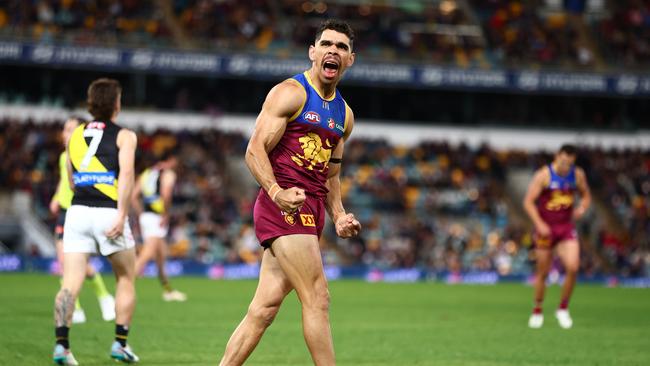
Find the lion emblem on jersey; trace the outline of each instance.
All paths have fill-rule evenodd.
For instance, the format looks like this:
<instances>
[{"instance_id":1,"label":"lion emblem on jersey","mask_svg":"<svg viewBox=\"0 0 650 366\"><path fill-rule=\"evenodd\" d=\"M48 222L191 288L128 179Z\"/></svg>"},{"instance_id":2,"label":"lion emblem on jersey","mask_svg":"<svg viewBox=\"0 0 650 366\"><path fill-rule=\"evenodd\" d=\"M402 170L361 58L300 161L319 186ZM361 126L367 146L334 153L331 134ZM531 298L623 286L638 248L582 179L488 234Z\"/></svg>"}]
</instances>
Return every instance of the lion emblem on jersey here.
<instances>
[{"instance_id":1,"label":"lion emblem on jersey","mask_svg":"<svg viewBox=\"0 0 650 366\"><path fill-rule=\"evenodd\" d=\"M574 202L574 198L572 194L559 191L553 191L550 199L545 207L550 211L556 211L570 208Z\"/></svg>"},{"instance_id":2,"label":"lion emblem on jersey","mask_svg":"<svg viewBox=\"0 0 650 366\"><path fill-rule=\"evenodd\" d=\"M322 168L319 172L324 172L328 167L328 163L330 159L332 151L331 150L332 146L328 139L325 139L325 144L323 144L321 138L317 133L310 132L299 139L300 144L304 154L297 154L291 158L298 166L305 167L309 170L313 170L318 164L322 164Z\"/></svg>"}]
</instances>

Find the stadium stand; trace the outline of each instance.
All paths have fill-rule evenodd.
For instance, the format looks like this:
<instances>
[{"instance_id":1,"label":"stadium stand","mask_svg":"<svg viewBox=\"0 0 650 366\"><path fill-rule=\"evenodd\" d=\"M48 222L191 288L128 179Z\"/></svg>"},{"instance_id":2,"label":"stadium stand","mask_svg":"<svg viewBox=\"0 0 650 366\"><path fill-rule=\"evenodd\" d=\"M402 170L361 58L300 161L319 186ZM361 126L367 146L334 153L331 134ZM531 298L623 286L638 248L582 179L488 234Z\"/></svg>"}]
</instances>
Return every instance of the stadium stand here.
<instances>
[{"instance_id":1,"label":"stadium stand","mask_svg":"<svg viewBox=\"0 0 650 366\"><path fill-rule=\"evenodd\" d=\"M530 153L515 150L497 151L485 146L475 148L432 141L410 147L396 146L382 140L356 139L348 146L341 189L347 206L358 214L367 230L358 240L337 241L330 228L323 239L325 261L331 264L366 265L376 268L423 268L439 272L496 271L502 275L529 273L530 230L527 221L518 216L519 203L507 190L507 177L512 170L531 171L551 158L546 152ZM171 146L180 146L179 184L175 193L171 235L173 255L209 263L255 263L258 258L258 248L251 230L250 215L255 191L241 195L243 183L230 173L225 160L242 159L246 141L243 134L210 129L172 133L168 131L139 132L139 163L143 166L158 154ZM649 270L650 206L650 151L585 148L580 151L579 164L585 167L597 200L613 213L618 225L604 225L602 220L585 220L579 228L584 247L581 272L588 276L608 274L627 276L647 275ZM61 121L36 125L6 118L0 122L0 151L6 158L1 162L0 179L7 183L5 189L29 192L41 217L52 222L46 207L56 185L55 166L60 147L58 139Z\"/></svg>"},{"instance_id":2,"label":"stadium stand","mask_svg":"<svg viewBox=\"0 0 650 366\"><path fill-rule=\"evenodd\" d=\"M169 45L170 33L163 20L162 13L154 1L83 1L67 0L45 1L11 1L4 1L0 9L0 35L7 37L19 37L44 42L61 41L69 44L92 45L128 44L133 45Z\"/></svg>"},{"instance_id":3,"label":"stadium stand","mask_svg":"<svg viewBox=\"0 0 650 366\"><path fill-rule=\"evenodd\" d=\"M236 1L185 0L149 1L115 0L103 1L54 0L50 1L23 1L9 0L0 4L0 35L4 38L20 38L43 42L59 42L82 45L120 45L210 50L251 51L286 56L304 53L303 47L321 20L330 17L341 17L349 20L357 31L357 46L367 59L389 60L406 59L426 63L453 64L460 67L494 68L503 66L516 67L529 64L568 68L602 68L604 59L610 67L617 65L639 66L648 63L649 5L647 0L623 2L569 1L563 6L561 1L471 0L449 0L393 2L272 0Z\"/></svg>"},{"instance_id":4,"label":"stadium stand","mask_svg":"<svg viewBox=\"0 0 650 366\"><path fill-rule=\"evenodd\" d=\"M650 60L650 1L644 0L637 1L613 2L611 16L600 21L594 25L594 31L602 45L602 51L605 56L610 62L633 67L643 65L647 65Z\"/></svg>"}]
</instances>

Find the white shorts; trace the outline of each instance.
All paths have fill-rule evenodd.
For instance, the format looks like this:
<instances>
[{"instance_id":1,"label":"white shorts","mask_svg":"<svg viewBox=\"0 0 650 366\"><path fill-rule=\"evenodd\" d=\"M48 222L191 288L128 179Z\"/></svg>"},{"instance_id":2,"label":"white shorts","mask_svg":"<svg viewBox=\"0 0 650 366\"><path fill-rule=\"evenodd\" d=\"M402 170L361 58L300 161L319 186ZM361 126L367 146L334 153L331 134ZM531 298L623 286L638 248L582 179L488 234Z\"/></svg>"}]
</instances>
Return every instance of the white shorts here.
<instances>
[{"instance_id":1,"label":"white shorts","mask_svg":"<svg viewBox=\"0 0 650 366\"><path fill-rule=\"evenodd\" d=\"M80 205L73 205L67 211L64 227L63 244L63 253L99 253L104 256L135 247L135 242L127 219L124 225L123 234L119 237L115 239L106 238L105 231L109 229L113 222L117 214L117 209L113 208L96 207L92 207Z\"/></svg>"},{"instance_id":2,"label":"white shorts","mask_svg":"<svg viewBox=\"0 0 650 366\"><path fill-rule=\"evenodd\" d=\"M168 231L168 226L161 226L162 216L156 213L152 212L143 212L139 218L140 228L143 240L153 237L154 238L166 238Z\"/></svg>"}]
</instances>

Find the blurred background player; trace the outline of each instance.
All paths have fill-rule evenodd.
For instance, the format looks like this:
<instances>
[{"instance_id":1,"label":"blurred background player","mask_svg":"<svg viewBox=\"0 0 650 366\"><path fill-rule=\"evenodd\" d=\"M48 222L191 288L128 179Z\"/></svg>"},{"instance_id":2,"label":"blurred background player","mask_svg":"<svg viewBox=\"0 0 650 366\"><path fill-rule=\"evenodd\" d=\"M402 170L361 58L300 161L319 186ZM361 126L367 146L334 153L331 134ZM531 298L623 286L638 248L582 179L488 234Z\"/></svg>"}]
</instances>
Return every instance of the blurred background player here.
<instances>
[{"instance_id":1,"label":"blurred background player","mask_svg":"<svg viewBox=\"0 0 650 366\"><path fill-rule=\"evenodd\" d=\"M268 94L258 118L246 152L246 164L261 187L254 208L255 231L259 241L266 249L263 254L258 287L246 315L228 341L221 365L242 365L249 356L276 315L285 296L295 289L302 306L303 335L315 365L335 365L335 359L329 320L329 294L327 280L324 273L319 243L324 224L326 209L335 225L337 235L343 238L356 236L362 228L353 215L345 212L341 200L339 176L345 141L352 131L354 119L352 112L336 88L345 70L353 64L355 55L352 51L353 31L347 23L336 20L327 20L322 23L317 31L314 44L309 47L310 69L278 84Z\"/></svg>"},{"instance_id":2,"label":"blurred background player","mask_svg":"<svg viewBox=\"0 0 650 366\"><path fill-rule=\"evenodd\" d=\"M54 362L61 365L78 365L71 351L68 337L74 305L85 276L89 255L98 251L110 261L116 277L116 319L115 340L111 346L110 355L113 359L129 363L139 360L127 344L127 338L135 303L135 255L134 242L127 219L134 178L134 159L137 142L135 133L116 124L116 119L121 109L121 87L118 81L110 79L97 79L88 88L88 106L94 122L82 124L74 130L68 145L68 171L73 179L75 193L66 217L63 242L64 261L63 284L55 299L54 311L56 342L53 355Z\"/></svg>"},{"instance_id":3,"label":"blurred background player","mask_svg":"<svg viewBox=\"0 0 650 366\"><path fill-rule=\"evenodd\" d=\"M70 207L74 192L71 188L67 168L67 149L60 154L58 161L59 173L59 181L54 195L49 206L51 213L57 217L55 232L57 257L60 273L63 274L63 238L65 218L67 209ZM111 321L115 319L115 305L113 296L107 290L101 276L89 262L86 268L86 279L92 283L96 295L101 308L102 316L105 321ZM85 123L84 120L75 117L67 120L64 124L62 132L62 140L66 148L74 129L81 123ZM75 302L75 308L72 319L72 323L82 323L86 321L85 313L78 299Z\"/></svg>"},{"instance_id":4,"label":"blurred background player","mask_svg":"<svg viewBox=\"0 0 650 366\"><path fill-rule=\"evenodd\" d=\"M142 172L137 181L133 193L133 206L139 217L139 225L144 244L138 255L136 263L136 274L141 274L145 266L150 260L154 259L158 269L158 276L163 288L163 300L168 301L186 301L187 297L184 293L173 289L170 284L165 269L165 264L167 255L166 238L169 228L169 212L171 207L173 191L177 176L175 170L177 163L177 159L173 151L167 151L156 164Z\"/></svg>"},{"instance_id":5,"label":"blurred background player","mask_svg":"<svg viewBox=\"0 0 650 366\"><path fill-rule=\"evenodd\" d=\"M529 328L540 328L543 324L542 306L544 297L546 279L553 260L553 249L557 253L565 269L565 277L559 306L555 314L560 326L565 329L571 328L573 323L568 307L579 267L580 247L574 222L582 217L590 206L591 196L584 170L575 166L576 148L571 145L563 145L556 154L552 163L537 170L528 188L524 201L524 207L535 227L534 243L535 247L536 269L534 284L534 308L529 320ZM576 192L581 197L579 206L574 205Z\"/></svg>"}]
</instances>

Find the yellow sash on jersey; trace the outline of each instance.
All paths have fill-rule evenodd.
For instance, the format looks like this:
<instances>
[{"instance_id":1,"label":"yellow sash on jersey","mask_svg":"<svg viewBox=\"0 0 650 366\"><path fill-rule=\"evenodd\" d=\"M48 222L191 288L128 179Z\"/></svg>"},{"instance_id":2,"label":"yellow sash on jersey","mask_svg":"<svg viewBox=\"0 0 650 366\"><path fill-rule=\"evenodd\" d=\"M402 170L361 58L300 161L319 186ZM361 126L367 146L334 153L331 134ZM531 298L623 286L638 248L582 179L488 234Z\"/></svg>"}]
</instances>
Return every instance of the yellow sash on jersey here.
<instances>
[{"instance_id":1,"label":"yellow sash on jersey","mask_svg":"<svg viewBox=\"0 0 650 366\"><path fill-rule=\"evenodd\" d=\"M89 147L88 146L83 135L85 127L85 125L79 125L74 131L69 142L69 153L71 162L76 171L80 171L80 165ZM119 184L116 176L113 185L105 184L96 184L92 186L113 200L117 202L118 194L117 185ZM108 171L104 165L94 156L93 156L87 168L84 172L106 172Z\"/></svg>"},{"instance_id":2,"label":"yellow sash on jersey","mask_svg":"<svg viewBox=\"0 0 650 366\"><path fill-rule=\"evenodd\" d=\"M139 182L140 183L144 200L154 212L160 214L164 214L164 203L158 191L158 180L161 179L162 171L158 171L157 174L154 174L152 169L147 169L141 174Z\"/></svg>"}]
</instances>

